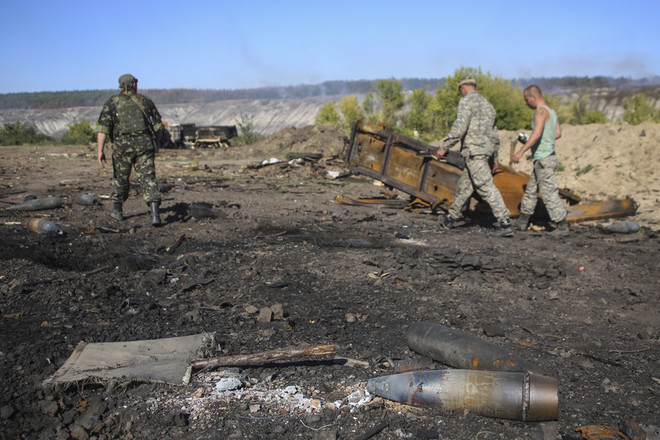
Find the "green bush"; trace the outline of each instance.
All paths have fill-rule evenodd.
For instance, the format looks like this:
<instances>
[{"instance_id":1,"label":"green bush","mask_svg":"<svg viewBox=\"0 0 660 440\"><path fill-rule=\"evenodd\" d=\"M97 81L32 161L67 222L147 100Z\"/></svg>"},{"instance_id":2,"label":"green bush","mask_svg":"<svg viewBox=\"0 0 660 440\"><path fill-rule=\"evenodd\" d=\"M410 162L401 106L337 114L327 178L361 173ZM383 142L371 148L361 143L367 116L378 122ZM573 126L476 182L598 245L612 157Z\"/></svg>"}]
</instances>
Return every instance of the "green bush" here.
<instances>
[{"instance_id":1,"label":"green bush","mask_svg":"<svg viewBox=\"0 0 660 440\"><path fill-rule=\"evenodd\" d=\"M345 96L341 98L338 105L341 116L341 128L347 133L349 133L351 125L355 120L362 118L363 114L358 101L357 94L352 94L354 95Z\"/></svg>"},{"instance_id":2,"label":"green bush","mask_svg":"<svg viewBox=\"0 0 660 440\"><path fill-rule=\"evenodd\" d=\"M67 125L68 129L67 133L63 136L62 141L63 144L72 145L87 145L95 142L96 134L94 130L92 129L89 121L84 121L79 123Z\"/></svg>"},{"instance_id":3,"label":"green bush","mask_svg":"<svg viewBox=\"0 0 660 440\"><path fill-rule=\"evenodd\" d=\"M256 132L254 126L252 116L240 112L240 119L235 120L237 126L240 133L233 141L240 145L244 145L251 144L257 141L263 136Z\"/></svg>"},{"instance_id":4,"label":"green bush","mask_svg":"<svg viewBox=\"0 0 660 440\"><path fill-rule=\"evenodd\" d=\"M31 124L23 122L16 122L14 123L6 123L0 130L0 145L18 145L35 144L56 143L55 139L49 136L37 132L36 127Z\"/></svg>"},{"instance_id":5,"label":"green bush","mask_svg":"<svg viewBox=\"0 0 660 440\"><path fill-rule=\"evenodd\" d=\"M571 103L567 123L571 125L581 125L599 123L606 123L607 120L603 112L597 110L593 110L589 108L587 96L581 94L580 97Z\"/></svg>"},{"instance_id":6,"label":"green bush","mask_svg":"<svg viewBox=\"0 0 660 440\"><path fill-rule=\"evenodd\" d=\"M337 104L334 102L328 102L321 107L318 114L315 119L316 124L323 124L332 125L337 127L341 127L341 117L337 109Z\"/></svg>"},{"instance_id":7,"label":"green bush","mask_svg":"<svg viewBox=\"0 0 660 440\"><path fill-rule=\"evenodd\" d=\"M631 97L627 98L623 101L624 109L624 113L623 117L624 121L632 125L637 125L646 121L660 122L660 110L657 109L656 104L652 102L643 94L636 94Z\"/></svg>"}]
</instances>

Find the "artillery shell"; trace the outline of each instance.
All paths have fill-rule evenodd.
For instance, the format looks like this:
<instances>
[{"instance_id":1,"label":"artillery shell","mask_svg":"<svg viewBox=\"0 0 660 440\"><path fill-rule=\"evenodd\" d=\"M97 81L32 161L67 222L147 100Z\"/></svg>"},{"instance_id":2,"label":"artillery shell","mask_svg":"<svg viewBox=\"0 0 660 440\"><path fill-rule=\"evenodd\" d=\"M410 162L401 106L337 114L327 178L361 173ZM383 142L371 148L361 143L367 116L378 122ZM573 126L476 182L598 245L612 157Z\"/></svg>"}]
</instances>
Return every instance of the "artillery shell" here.
<instances>
[{"instance_id":1,"label":"artillery shell","mask_svg":"<svg viewBox=\"0 0 660 440\"><path fill-rule=\"evenodd\" d=\"M417 322L410 326L407 333L407 341L410 348L421 355L428 356L435 360L451 367L476 370L508 371L526 372L525 371L539 372L537 368L526 361L501 347L483 340L475 336L455 330L440 324L428 322Z\"/></svg>"},{"instance_id":2,"label":"artillery shell","mask_svg":"<svg viewBox=\"0 0 660 440\"><path fill-rule=\"evenodd\" d=\"M556 379L531 373L481 371L465 370L427 370L423 371L409 372L373 378L368 380L366 388L371 393L384 398L406 404L425 407L441 407L443 411L463 410L467 409L482 416L527 421L539 421L556 420L558 416L558 385Z\"/></svg>"},{"instance_id":3,"label":"artillery shell","mask_svg":"<svg viewBox=\"0 0 660 440\"><path fill-rule=\"evenodd\" d=\"M62 235L63 233L59 227L54 223L48 220L38 218L34 218L29 221L27 227L29 231L41 234L54 235Z\"/></svg>"},{"instance_id":4,"label":"artillery shell","mask_svg":"<svg viewBox=\"0 0 660 440\"><path fill-rule=\"evenodd\" d=\"M28 200L22 203L16 204L5 209L10 210L14 210L33 211L49 209L57 208L61 207L63 203L62 198L58 197L48 197L48 198Z\"/></svg>"},{"instance_id":5,"label":"artillery shell","mask_svg":"<svg viewBox=\"0 0 660 440\"><path fill-rule=\"evenodd\" d=\"M90 206L94 206L99 204L98 198L96 194L86 193L79 193L74 196L73 201L79 205Z\"/></svg>"}]
</instances>

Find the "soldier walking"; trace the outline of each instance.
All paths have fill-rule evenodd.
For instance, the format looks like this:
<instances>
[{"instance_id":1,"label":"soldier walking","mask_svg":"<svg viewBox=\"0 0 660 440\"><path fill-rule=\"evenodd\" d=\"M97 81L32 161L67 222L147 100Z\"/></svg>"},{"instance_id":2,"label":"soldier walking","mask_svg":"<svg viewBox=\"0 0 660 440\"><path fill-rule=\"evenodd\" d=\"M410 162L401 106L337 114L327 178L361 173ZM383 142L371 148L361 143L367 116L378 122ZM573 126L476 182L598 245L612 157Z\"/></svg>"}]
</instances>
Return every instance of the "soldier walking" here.
<instances>
[{"instance_id":1,"label":"soldier walking","mask_svg":"<svg viewBox=\"0 0 660 440\"><path fill-rule=\"evenodd\" d=\"M462 97L458 105L457 116L447 137L436 153L436 157L443 158L447 150L461 141L461 154L464 158L466 166L458 182L453 202L450 207L447 215L441 218L442 225L446 228L456 227L456 222L464 217L463 212L475 190L481 198L488 203L495 217L499 223L499 229L488 234L490 236L513 236L513 230L510 220L510 214L499 191L494 183L492 173L497 167L497 156L500 143L495 123L496 111L490 102L478 93L476 80L469 75L460 81L459 88ZM492 158L494 165L492 169L489 162Z\"/></svg>"},{"instance_id":2,"label":"soldier walking","mask_svg":"<svg viewBox=\"0 0 660 440\"><path fill-rule=\"evenodd\" d=\"M105 143L109 136L112 146L112 157L113 173L111 199L113 206L111 216L119 221L123 220L122 204L129 196L131 168L134 168L145 201L150 209L152 226L161 226L159 209L161 200L155 173L156 134L163 128L160 115L151 99L137 93L137 80L132 74L124 74L119 79L120 93L110 98L104 105L97 123L97 160L101 167L105 167L106 159L104 152Z\"/></svg>"}]
</instances>

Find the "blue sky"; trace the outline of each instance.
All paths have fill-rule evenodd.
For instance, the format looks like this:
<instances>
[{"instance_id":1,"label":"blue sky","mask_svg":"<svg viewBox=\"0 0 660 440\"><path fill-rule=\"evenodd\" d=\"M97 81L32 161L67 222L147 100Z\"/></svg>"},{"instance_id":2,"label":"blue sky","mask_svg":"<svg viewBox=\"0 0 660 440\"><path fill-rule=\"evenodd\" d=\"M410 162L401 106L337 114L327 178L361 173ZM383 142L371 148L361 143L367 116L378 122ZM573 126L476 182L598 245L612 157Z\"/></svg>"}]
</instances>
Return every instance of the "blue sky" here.
<instances>
[{"instance_id":1,"label":"blue sky","mask_svg":"<svg viewBox=\"0 0 660 440\"><path fill-rule=\"evenodd\" d=\"M169 88L232 89L319 83L324 81L393 78L441 78L452 74L460 67L480 67L484 72L510 79L514 78L562 76L608 76L638 78L660 74L660 0L583 0L538 2L522 1L446 1L390 0L274 1L151 0L117 1L2 0L0 22L0 93L101 89L116 88L119 75L130 72L137 77L141 88Z\"/></svg>"}]
</instances>

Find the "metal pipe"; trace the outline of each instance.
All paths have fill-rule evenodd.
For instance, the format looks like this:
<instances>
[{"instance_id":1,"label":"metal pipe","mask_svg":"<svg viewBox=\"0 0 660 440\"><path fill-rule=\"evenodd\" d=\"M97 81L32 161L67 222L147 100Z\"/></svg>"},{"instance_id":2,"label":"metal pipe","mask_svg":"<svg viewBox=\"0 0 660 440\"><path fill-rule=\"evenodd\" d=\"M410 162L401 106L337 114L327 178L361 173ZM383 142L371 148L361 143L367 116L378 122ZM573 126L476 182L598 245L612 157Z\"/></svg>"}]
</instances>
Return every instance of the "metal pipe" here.
<instances>
[{"instance_id":1,"label":"metal pipe","mask_svg":"<svg viewBox=\"0 0 660 440\"><path fill-rule=\"evenodd\" d=\"M409 348L422 355L427 356L446 365L456 368L479 370L506 371L521 372L530 371L540 373L537 368L508 350L469 334L455 330L440 324L428 322L416 322L411 325L407 332L407 340Z\"/></svg>"},{"instance_id":2,"label":"metal pipe","mask_svg":"<svg viewBox=\"0 0 660 440\"><path fill-rule=\"evenodd\" d=\"M443 411L463 410L467 409L479 415L490 417L527 421L539 421L556 420L558 416L558 385L556 379L531 373L460 370L426 370L373 378L368 380L366 388L372 394L401 403L425 407L441 407Z\"/></svg>"}]
</instances>

